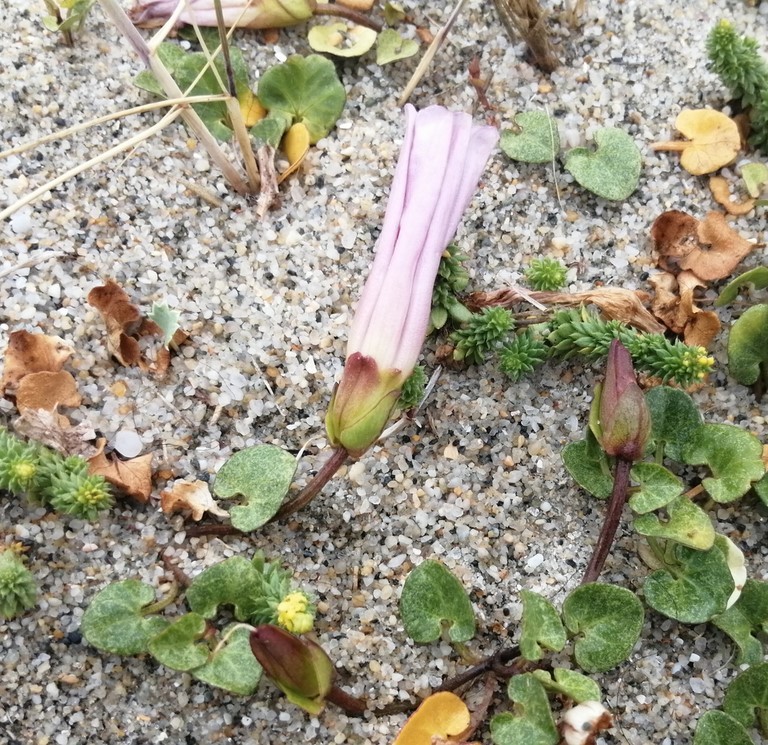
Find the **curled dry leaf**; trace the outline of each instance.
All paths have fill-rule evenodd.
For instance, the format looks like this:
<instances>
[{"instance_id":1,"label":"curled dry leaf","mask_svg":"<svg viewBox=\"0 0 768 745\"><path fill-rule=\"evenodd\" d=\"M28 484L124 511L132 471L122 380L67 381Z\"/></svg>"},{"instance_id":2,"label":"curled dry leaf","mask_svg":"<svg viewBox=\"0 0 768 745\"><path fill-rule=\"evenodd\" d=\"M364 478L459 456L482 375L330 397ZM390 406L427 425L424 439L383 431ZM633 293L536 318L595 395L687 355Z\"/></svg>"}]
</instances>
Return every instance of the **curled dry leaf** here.
<instances>
[{"instance_id":1,"label":"curled dry leaf","mask_svg":"<svg viewBox=\"0 0 768 745\"><path fill-rule=\"evenodd\" d=\"M693 272L688 271L680 273L677 277L667 272L650 278L650 283L654 286L656 293L651 307L654 313L674 333L683 335L685 343L692 346L708 347L720 329L720 322L717 314L711 311L703 311L694 304L694 295L696 287L706 287Z\"/></svg>"},{"instance_id":2,"label":"curled dry leaf","mask_svg":"<svg viewBox=\"0 0 768 745\"><path fill-rule=\"evenodd\" d=\"M709 180L709 186L714 198L729 214L736 215L745 215L754 209L756 199L749 199L743 202L735 202L731 200L728 181L724 177L718 176L712 176Z\"/></svg>"},{"instance_id":3,"label":"curled dry leaf","mask_svg":"<svg viewBox=\"0 0 768 745\"><path fill-rule=\"evenodd\" d=\"M77 384L74 378L69 372L62 370L58 372L37 372L26 375L19 381L16 392L16 406L21 414L28 410L45 410L53 413L58 406L69 407L77 407L81 405L82 399L77 389Z\"/></svg>"},{"instance_id":4,"label":"curled dry leaf","mask_svg":"<svg viewBox=\"0 0 768 745\"><path fill-rule=\"evenodd\" d=\"M176 481L171 488L161 493L161 507L164 514L169 515L181 510L187 509L191 511L193 521L201 520L205 512L221 517L229 517L229 513L218 505L211 494L207 482L200 480L194 482Z\"/></svg>"},{"instance_id":5,"label":"curled dry leaf","mask_svg":"<svg viewBox=\"0 0 768 745\"><path fill-rule=\"evenodd\" d=\"M681 166L693 175L701 175L711 173L732 162L736 157L741 147L741 136L737 124L731 119L720 112L708 109L693 110L685 109L676 118L675 127L689 141L670 141L651 144L652 149L658 151L681 151Z\"/></svg>"},{"instance_id":6,"label":"curled dry leaf","mask_svg":"<svg viewBox=\"0 0 768 745\"><path fill-rule=\"evenodd\" d=\"M8 345L4 357L4 368L2 380L2 388L4 392L12 392L23 377L32 373L43 372L58 372L73 353L73 348L58 337L34 333L23 330L10 332Z\"/></svg>"},{"instance_id":7,"label":"curled dry leaf","mask_svg":"<svg viewBox=\"0 0 768 745\"><path fill-rule=\"evenodd\" d=\"M711 281L729 276L744 257L757 246L743 238L727 224L723 212L709 212L702 222L683 212L669 211L659 216L653 224L651 232L659 256L657 264L664 270L674 273L690 269L700 280Z\"/></svg>"},{"instance_id":8,"label":"curled dry leaf","mask_svg":"<svg viewBox=\"0 0 768 745\"><path fill-rule=\"evenodd\" d=\"M113 456L108 457L101 451L95 456L88 459L90 472L104 477L107 481L126 494L143 503L148 502L152 487L151 475L152 453L146 454L130 460L123 461ZM104 442L100 439L96 445L103 447Z\"/></svg>"},{"instance_id":9,"label":"curled dry leaf","mask_svg":"<svg viewBox=\"0 0 768 745\"><path fill-rule=\"evenodd\" d=\"M100 453L104 445L105 440L100 440L98 446L93 442L97 436L91 425L87 422L82 422L74 426L70 426L67 419L58 415L55 411L27 409L22 414L14 423L14 430L18 435L42 444L68 456L75 455L88 459L92 458Z\"/></svg>"},{"instance_id":10,"label":"curled dry leaf","mask_svg":"<svg viewBox=\"0 0 768 745\"><path fill-rule=\"evenodd\" d=\"M134 336L139 330L142 324L142 316L138 307L131 302L129 297L121 287L112 280L108 280L103 286L93 288L88 295L88 303L97 309L101 315L107 328L107 346L110 353L114 356L124 365L128 366L138 364L141 358L138 341Z\"/></svg>"}]
</instances>

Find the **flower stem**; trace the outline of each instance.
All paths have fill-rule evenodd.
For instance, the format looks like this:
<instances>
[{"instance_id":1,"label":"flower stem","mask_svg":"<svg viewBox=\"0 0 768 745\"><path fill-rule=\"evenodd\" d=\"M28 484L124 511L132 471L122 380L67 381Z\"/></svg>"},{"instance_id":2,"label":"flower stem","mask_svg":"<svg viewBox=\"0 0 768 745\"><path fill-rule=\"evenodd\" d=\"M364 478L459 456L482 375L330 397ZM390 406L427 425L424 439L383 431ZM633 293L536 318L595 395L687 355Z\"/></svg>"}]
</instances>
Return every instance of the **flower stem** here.
<instances>
[{"instance_id":1,"label":"flower stem","mask_svg":"<svg viewBox=\"0 0 768 745\"><path fill-rule=\"evenodd\" d=\"M382 25L377 21L351 8L346 7L336 3L332 4L321 3L316 6L314 10L314 15L318 15L333 16L343 18L359 25L365 26L379 32L382 30Z\"/></svg>"},{"instance_id":2,"label":"flower stem","mask_svg":"<svg viewBox=\"0 0 768 745\"><path fill-rule=\"evenodd\" d=\"M348 454L345 448L337 448L317 473L297 496L283 505L271 521L281 520L306 506L322 489L348 459Z\"/></svg>"},{"instance_id":3,"label":"flower stem","mask_svg":"<svg viewBox=\"0 0 768 745\"><path fill-rule=\"evenodd\" d=\"M630 472L633 461L618 457L614 477L614 484L604 521L602 525L599 537L588 566L580 584L585 584L596 581L600 574L612 546L621 517L623 509L628 497L628 489Z\"/></svg>"},{"instance_id":4,"label":"flower stem","mask_svg":"<svg viewBox=\"0 0 768 745\"><path fill-rule=\"evenodd\" d=\"M334 685L326 696L326 700L342 709L347 714L353 716L359 716L363 714L368 710L367 701L364 699L355 697L347 693L337 686Z\"/></svg>"}]
</instances>

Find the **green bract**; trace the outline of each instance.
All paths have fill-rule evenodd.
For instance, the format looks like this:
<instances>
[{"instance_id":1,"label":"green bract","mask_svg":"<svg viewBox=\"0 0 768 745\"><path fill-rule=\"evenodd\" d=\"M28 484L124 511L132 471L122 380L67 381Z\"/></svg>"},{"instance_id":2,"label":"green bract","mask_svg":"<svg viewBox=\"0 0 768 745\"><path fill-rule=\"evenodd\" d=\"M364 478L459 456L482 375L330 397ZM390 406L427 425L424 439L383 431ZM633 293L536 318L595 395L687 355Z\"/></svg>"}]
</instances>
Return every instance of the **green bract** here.
<instances>
[{"instance_id":1,"label":"green bract","mask_svg":"<svg viewBox=\"0 0 768 745\"><path fill-rule=\"evenodd\" d=\"M504 153L514 160L532 163L539 163L552 162L560 149L560 142L557 124L555 120L542 111L531 111L517 114L514 119L519 131L511 130L502 131L499 144Z\"/></svg>"},{"instance_id":2,"label":"green bract","mask_svg":"<svg viewBox=\"0 0 768 745\"><path fill-rule=\"evenodd\" d=\"M469 599L463 587L457 578L439 562L432 560L427 560L412 570L405 582L400 600L400 612L406 632L415 642L424 643L432 642L440 638L445 624L448 638L454 642L466 642L475 635L475 624L474 613Z\"/></svg>"},{"instance_id":3,"label":"green bract","mask_svg":"<svg viewBox=\"0 0 768 745\"><path fill-rule=\"evenodd\" d=\"M574 177L579 184L599 196L611 200L623 200L630 196L637 188L641 169L641 154L631 137L622 130L611 128L597 130L595 137L597 148L594 152L586 148L574 148L565 155L565 167Z\"/></svg>"},{"instance_id":4,"label":"green bract","mask_svg":"<svg viewBox=\"0 0 768 745\"><path fill-rule=\"evenodd\" d=\"M566 634L559 614L553 605L545 598L533 592L522 590L521 595L523 603L523 610L521 622L521 634L519 643L521 655L528 660L535 661L540 659L543 655L543 648L559 652L564 647L566 640Z\"/></svg>"},{"instance_id":5,"label":"green bract","mask_svg":"<svg viewBox=\"0 0 768 745\"><path fill-rule=\"evenodd\" d=\"M577 664L587 672L599 672L609 670L628 658L641 632L644 618L642 605L635 595L627 589L610 585L593 583L581 586L569 594L563 605L562 613L565 624L570 633L577 636L574 647L574 653Z\"/></svg>"},{"instance_id":6,"label":"green bract","mask_svg":"<svg viewBox=\"0 0 768 745\"><path fill-rule=\"evenodd\" d=\"M230 508L230 515L233 525L240 530L247 532L259 528L271 519L277 512L291 484L296 468L296 460L291 454L281 448L270 445L261 445L241 450L230 457L217 473L212 489L216 496L225 499L241 496L245 499L245 504Z\"/></svg>"},{"instance_id":7,"label":"green bract","mask_svg":"<svg viewBox=\"0 0 768 745\"><path fill-rule=\"evenodd\" d=\"M508 683L508 696L515 704L515 714L505 713L494 716L491 722L491 736L495 745L556 745L559 739L546 692L541 682L530 673L513 676Z\"/></svg>"}]
</instances>

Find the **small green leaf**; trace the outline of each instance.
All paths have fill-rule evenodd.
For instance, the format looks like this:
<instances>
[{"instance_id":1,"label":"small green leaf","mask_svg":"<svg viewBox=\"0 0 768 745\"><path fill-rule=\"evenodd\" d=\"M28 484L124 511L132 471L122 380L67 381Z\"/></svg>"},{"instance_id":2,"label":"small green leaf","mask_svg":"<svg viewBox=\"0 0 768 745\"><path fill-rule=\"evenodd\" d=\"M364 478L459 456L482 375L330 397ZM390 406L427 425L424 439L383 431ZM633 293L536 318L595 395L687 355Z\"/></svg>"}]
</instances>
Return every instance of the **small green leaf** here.
<instances>
[{"instance_id":1,"label":"small green leaf","mask_svg":"<svg viewBox=\"0 0 768 745\"><path fill-rule=\"evenodd\" d=\"M736 665L753 665L763 661L763 647L761 642L752 634L762 632L768 632L768 582L748 579L737 602L721 614L711 619L712 623L726 633L737 644L739 651L736 661Z\"/></svg>"},{"instance_id":2,"label":"small green leaf","mask_svg":"<svg viewBox=\"0 0 768 745\"><path fill-rule=\"evenodd\" d=\"M120 655L134 655L146 652L150 640L168 626L168 620L157 616L145 616L141 610L155 600L154 589L149 585L137 580L128 579L110 584L94 596L83 616L81 627L82 632L87 641L94 646L105 651Z\"/></svg>"},{"instance_id":3,"label":"small green leaf","mask_svg":"<svg viewBox=\"0 0 768 745\"><path fill-rule=\"evenodd\" d=\"M406 14L401 4L393 2L387 2L384 7L383 11L386 24L389 26L393 26L405 19Z\"/></svg>"},{"instance_id":4,"label":"small green leaf","mask_svg":"<svg viewBox=\"0 0 768 745\"><path fill-rule=\"evenodd\" d=\"M418 42L412 39L406 39L393 29L385 29L378 35L376 62L380 65L388 64L395 61L413 56L418 52L419 46Z\"/></svg>"},{"instance_id":5,"label":"small green leaf","mask_svg":"<svg viewBox=\"0 0 768 745\"><path fill-rule=\"evenodd\" d=\"M757 163L749 163L741 167L741 175L750 196L756 198L760 196L763 186L768 185L768 167L763 163L755 162Z\"/></svg>"},{"instance_id":6,"label":"small green leaf","mask_svg":"<svg viewBox=\"0 0 768 745\"><path fill-rule=\"evenodd\" d=\"M666 507L668 517L662 521L656 514L648 514L637 517L634 521L634 529L642 535L662 539L669 539L686 546L699 550L706 550L712 547L715 539L715 531L709 516L699 507L683 495L671 501Z\"/></svg>"},{"instance_id":7,"label":"small green leaf","mask_svg":"<svg viewBox=\"0 0 768 745\"><path fill-rule=\"evenodd\" d=\"M572 478L586 491L599 499L606 499L611 495L613 487L613 479L607 457L597 441L593 433L589 429L586 439L568 444L562 451L562 458L565 466Z\"/></svg>"},{"instance_id":8,"label":"small green leaf","mask_svg":"<svg viewBox=\"0 0 768 745\"><path fill-rule=\"evenodd\" d=\"M238 695L248 696L253 694L262 675L262 669L251 651L249 642L250 630L246 627L241 627L233 631L226 644L211 655L206 664L191 671L192 675L199 680ZM226 635L232 627L231 625L222 630L222 636Z\"/></svg>"},{"instance_id":9,"label":"small green leaf","mask_svg":"<svg viewBox=\"0 0 768 745\"><path fill-rule=\"evenodd\" d=\"M175 334L179 329L179 323L180 313L172 309L165 303L161 304L154 302L148 317L158 325L163 333L163 343L167 350Z\"/></svg>"},{"instance_id":10,"label":"small green leaf","mask_svg":"<svg viewBox=\"0 0 768 745\"><path fill-rule=\"evenodd\" d=\"M557 122L543 111L530 111L521 113L515 116L515 122L518 127L519 131L511 130L502 131L499 144L503 152L513 160L532 163L548 163L553 161L560 148L560 142Z\"/></svg>"},{"instance_id":11,"label":"small green leaf","mask_svg":"<svg viewBox=\"0 0 768 745\"><path fill-rule=\"evenodd\" d=\"M415 641L421 643L433 642L441 637L444 623L446 625L449 639L454 642L466 642L475 635L475 623L474 612L467 594L459 580L442 564L433 560L427 560L412 570L404 584L400 601L400 611L406 633Z\"/></svg>"},{"instance_id":12,"label":"small green leaf","mask_svg":"<svg viewBox=\"0 0 768 745\"><path fill-rule=\"evenodd\" d=\"M683 485L681 479L664 467L654 463L637 463L631 470L631 478L640 485L639 490L633 494L629 501L629 505L634 512L642 514L664 507L683 492Z\"/></svg>"},{"instance_id":13,"label":"small green leaf","mask_svg":"<svg viewBox=\"0 0 768 745\"><path fill-rule=\"evenodd\" d=\"M757 495L766 506L768 506L768 473L766 473L759 481L755 482L752 486Z\"/></svg>"},{"instance_id":14,"label":"small green leaf","mask_svg":"<svg viewBox=\"0 0 768 745\"><path fill-rule=\"evenodd\" d=\"M261 76L258 87L258 97L261 103L269 112L280 111L290 116L291 123L304 122L309 132L312 145L327 135L343 111L346 99L346 92L338 77L333 63L320 55L312 55L305 58L298 55L292 55L283 63L268 70Z\"/></svg>"},{"instance_id":15,"label":"small green leaf","mask_svg":"<svg viewBox=\"0 0 768 745\"><path fill-rule=\"evenodd\" d=\"M715 302L715 307L721 307L729 304L735 300L742 288L747 286L752 285L753 289L759 290L768 287L768 267L758 267L741 274L736 277L723 288Z\"/></svg>"},{"instance_id":16,"label":"small green leaf","mask_svg":"<svg viewBox=\"0 0 768 745\"><path fill-rule=\"evenodd\" d=\"M768 304L758 304L747 309L733 324L730 330L727 347L730 374L742 385L753 385L761 375L761 366L764 371L768 364Z\"/></svg>"},{"instance_id":17,"label":"small green leaf","mask_svg":"<svg viewBox=\"0 0 768 745\"><path fill-rule=\"evenodd\" d=\"M504 713L494 716L491 722L491 737L495 745L557 745L559 738L545 689L539 680L529 673L511 677L508 686L508 696L515 704L513 713Z\"/></svg>"},{"instance_id":18,"label":"small green leaf","mask_svg":"<svg viewBox=\"0 0 768 745\"><path fill-rule=\"evenodd\" d=\"M624 200L634 192L638 185L641 168L641 157L639 149L630 136L622 130L613 128L606 128L597 131L595 135L597 148L594 152L586 148L574 148L565 155L565 167L574 177L580 185L599 196L609 200Z\"/></svg>"},{"instance_id":19,"label":"small green leaf","mask_svg":"<svg viewBox=\"0 0 768 745\"><path fill-rule=\"evenodd\" d=\"M240 450L227 460L216 475L212 489L215 495L223 499L230 499L240 495L246 500L244 504L230 508L230 515L233 526L245 532L255 530L269 521L277 512L291 484L296 468L296 460L291 454L281 448L270 445L261 445Z\"/></svg>"},{"instance_id":20,"label":"small green leaf","mask_svg":"<svg viewBox=\"0 0 768 745\"><path fill-rule=\"evenodd\" d=\"M549 650L556 651L562 650L566 641L566 633L559 614L551 602L537 593L523 590L521 596L523 603L523 610L521 622L521 634L519 644L521 654L526 660L535 661L540 659L543 655L542 647Z\"/></svg>"},{"instance_id":21,"label":"small green leaf","mask_svg":"<svg viewBox=\"0 0 768 745\"><path fill-rule=\"evenodd\" d=\"M654 610L684 623L703 623L724 612L729 598L734 589L734 583L723 551L716 545L705 552L672 543L665 557L665 568L655 571L646 579L643 590L646 601Z\"/></svg>"},{"instance_id":22,"label":"small green leaf","mask_svg":"<svg viewBox=\"0 0 768 745\"><path fill-rule=\"evenodd\" d=\"M732 717L721 711L714 710L707 712L699 719L694 737L693 745L754 745L753 741L744 727Z\"/></svg>"},{"instance_id":23,"label":"small green leaf","mask_svg":"<svg viewBox=\"0 0 768 745\"><path fill-rule=\"evenodd\" d=\"M607 671L628 658L642 630L644 615L642 604L632 592L624 588L603 584L592 583L581 586L569 594L563 605L563 621L572 635L578 635L574 648L575 659L580 668L590 673Z\"/></svg>"},{"instance_id":24,"label":"small green leaf","mask_svg":"<svg viewBox=\"0 0 768 745\"><path fill-rule=\"evenodd\" d=\"M566 697L578 703L601 700L601 693L600 688L594 680L576 671L562 668L554 668L554 681L549 672L542 670L536 670L531 673L537 678L547 690Z\"/></svg>"},{"instance_id":25,"label":"small green leaf","mask_svg":"<svg viewBox=\"0 0 768 745\"><path fill-rule=\"evenodd\" d=\"M439 330L445 325L448 319L448 312L445 306L436 306L431 309L430 322L434 329Z\"/></svg>"},{"instance_id":26,"label":"small green leaf","mask_svg":"<svg viewBox=\"0 0 768 745\"><path fill-rule=\"evenodd\" d=\"M757 437L735 425L725 424L704 424L697 430L683 452L685 462L693 465L706 464L712 472L713 477L705 478L701 484L716 502L725 503L734 501L744 495L750 488L753 482L761 478L765 472L765 467L761 458L762 446ZM766 341L768 351L768 335Z\"/></svg>"},{"instance_id":27,"label":"small green leaf","mask_svg":"<svg viewBox=\"0 0 768 745\"><path fill-rule=\"evenodd\" d=\"M759 719L763 736L768 737L768 676L768 663L760 663L749 668L738 675L731 683L726 692L723 704L724 711L745 727L753 727Z\"/></svg>"},{"instance_id":28,"label":"small green leaf","mask_svg":"<svg viewBox=\"0 0 768 745\"><path fill-rule=\"evenodd\" d=\"M694 433L702 424L702 419L697 406L689 395L682 390L665 386L658 386L650 390L646 395L646 401L649 408L652 422L652 438L657 447L663 445L665 456L677 461L682 461L682 449L691 439Z\"/></svg>"},{"instance_id":29,"label":"small green leaf","mask_svg":"<svg viewBox=\"0 0 768 745\"><path fill-rule=\"evenodd\" d=\"M234 556L207 568L193 580L186 592L186 600L190 610L206 619L214 618L220 605L233 606L235 618L240 621L250 619L254 604L257 603L262 594L262 589L259 572L250 561L241 556Z\"/></svg>"},{"instance_id":30,"label":"small green leaf","mask_svg":"<svg viewBox=\"0 0 768 745\"><path fill-rule=\"evenodd\" d=\"M314 51L345 58L361 56L370 50L376 41L377 33L372 29L359 25L353 25L343 22L334 22L329 24L315 26L310 29L307 36L308 43Z\"/></svg>"},{"instance_id":31,"label":"small green leaf","mask_svg":"<svg viewBox=\"0 0 768 745\"><path fill-rule=\"evenodd\" d=\"M204 635L206 628L206 620L195 612L186 614L172 623L149 641L148 650L160 663L172 669L180 671L188 671L201 666L207 661L210 651L206 644L195 643Z\"/></svg>"}]
</instances>

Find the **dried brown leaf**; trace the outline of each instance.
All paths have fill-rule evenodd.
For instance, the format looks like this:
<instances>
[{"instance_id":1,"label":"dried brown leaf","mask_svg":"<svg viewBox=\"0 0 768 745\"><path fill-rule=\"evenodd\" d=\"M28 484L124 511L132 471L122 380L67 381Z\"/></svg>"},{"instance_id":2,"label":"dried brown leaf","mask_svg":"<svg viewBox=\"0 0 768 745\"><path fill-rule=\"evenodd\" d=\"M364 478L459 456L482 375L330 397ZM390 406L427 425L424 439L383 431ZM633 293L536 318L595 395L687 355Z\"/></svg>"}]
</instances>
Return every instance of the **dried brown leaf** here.
<instances>
[{"instance_id":1,"label":"dried brown leaf","mask_svg":"<svg viewBox=\"0 0 768 745\"><path fill-rule=\"evenodd\" d=\"M77 407L81 405L82 399L77 389L77 384L73 376L68 372L63 370L58 372L38 372L25 375L18 384L16 392L16 405L21 413L29 409L35 410L42 409L53 412L57 406L70 407Z\"/></svg>"},{"instance_id":2,"label":"dried brown leaf","mask_svg":"<svg viewBox=\"0 0 768 745\"><path fill-rule=\"evenodd\" d=\"M194 521L200 521L206 512L221 517L229 517L229 513L218 505L211 494L208 484L200 479L193 482L176 481L171 488L161 493L161 509L167 516L181 510L190 510Z\"/></svg>"},{"instance_id":3,"label":"dried brown leaf","mask_svg":"<svg viewBox=\"0 0 768 745\"><path fill-rule=\"evenodd\" d=\"M99 445L91 441L97 438L92 426L87 422L82 422L74 426L69 425L68 420L54 411L28 409L13 423L14 430L18 435L40 443L66 455L75 455L88 459L98 455L104 447L105 440L101 439Z\"/></svg>"},{"instance_id":4,"label":"dried brown leaf","mask_svg":"<svg viewBox=\"0 0 768 745\"><path fill-rule=\"evenodd\" d=\"M152 472L151 467L153 454L149 453L132 459L123 461L113 456L108 457L101 451L98 455L89 459L89 469L92 474L102 475L107 481L126 494L143 503L148 502L152 489Z\"/></svg>"},{"instance_id":5,"label":"dried brown leaf","mask_svg":"<svg viewBox=\"0 0 768 745\"><path fill-rule=\"evenodd\" d=\"M58 337L20 330L9 333L8 345L4 357L4 369L2 381L2 389L6 392L13 391L21 379L26 375L39 372L58 372L73 353L73 348Z\"/></svg>"},{"instance_id":6,"label":"dried brown leaf","mask_svg":"<svg viewBox=\"0 0 768 745\"><path fill-rule=\"evenodd\" d=\"M107 347L110 353L114 356L124 365L128 366L138 364L141 358L138 342L134 337L140 330L144 321L138 307L131 302L129 297L121 287L111 279L102 286L94 288L88 294L88 302L100 312L107 328Z\"/></svg>"},{"instance_id":7,"label":"dried brown leaf","mask_svg":"<svg viewBox=\"0 0 768 745\"><path fill-rule=\"evenodd\" d=\"M747 214L754 209L756 199L748 199L743 202L735 202L731 200L728 181L724 177L718 176L712 176L709 180L709 186L714 198L729 214L736 215L743 215Z\"/></svg>"}]
</instances>

